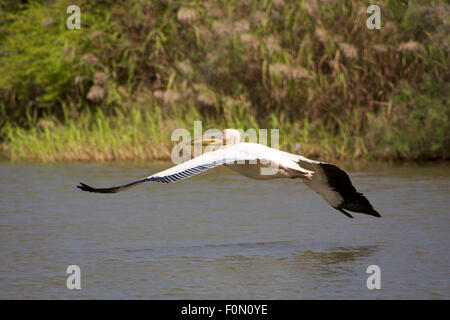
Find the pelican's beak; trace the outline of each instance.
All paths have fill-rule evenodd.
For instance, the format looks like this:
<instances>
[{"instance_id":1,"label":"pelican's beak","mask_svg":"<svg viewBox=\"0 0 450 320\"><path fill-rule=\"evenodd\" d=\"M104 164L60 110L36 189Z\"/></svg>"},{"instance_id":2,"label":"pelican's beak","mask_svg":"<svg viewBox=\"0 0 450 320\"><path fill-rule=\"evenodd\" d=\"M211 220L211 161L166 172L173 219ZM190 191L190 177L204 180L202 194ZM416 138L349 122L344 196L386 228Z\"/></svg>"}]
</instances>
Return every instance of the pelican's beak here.
<instances>
[{"instance_id":1,"label":"pelican's beak","mask_svg":"<svg viewBox=\"0 0 450 320\"><path fill-rule=\"evenodd\" d=\"M205 135L195 138L190 141L190 144L193 145L201 142L202 147L203 146L207 146L212 144L217 145L222 145L223 143L223 138L220 133L214 133L216 134L211 134Z\"/></svg>"}]
</instances>

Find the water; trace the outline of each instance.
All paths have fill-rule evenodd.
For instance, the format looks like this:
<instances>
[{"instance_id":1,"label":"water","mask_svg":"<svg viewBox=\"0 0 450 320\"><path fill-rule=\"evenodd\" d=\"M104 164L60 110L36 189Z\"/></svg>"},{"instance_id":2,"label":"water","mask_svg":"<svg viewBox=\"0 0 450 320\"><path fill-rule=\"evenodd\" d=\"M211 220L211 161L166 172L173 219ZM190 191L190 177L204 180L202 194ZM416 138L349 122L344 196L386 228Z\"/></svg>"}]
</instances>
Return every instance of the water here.
<instances>
[{"instance_id":1,"label":"water","mask_svg":"<svg viewBox=\"0 0 450 320\"><path fill-rule=\"evenodd\" d=\"M371 299L450 299L450 259L449 248L450 164L439 164L394 166L368 165L363 169L351 170L350 175L357 188L365 193L383 217L379 219L359 214L351 220L330 207L317 195L297 180L254 181L238 175L225 168L216 168L202 175L174 184L149 183L119 194L92 194L79 191L74 186L80 181L97 186L111 186L127 182L167 167L169 163L153 165L123 164L64 164L52 165L0 163L0 299L36 298L63 299L97 298L112 299L140 298L157 299ZM81 268L81 290L67 290L66 285L66 267L74 264ZM366 268L374 264L381 268L381 290L368 290Z\"/></svg>"}]
</instances>

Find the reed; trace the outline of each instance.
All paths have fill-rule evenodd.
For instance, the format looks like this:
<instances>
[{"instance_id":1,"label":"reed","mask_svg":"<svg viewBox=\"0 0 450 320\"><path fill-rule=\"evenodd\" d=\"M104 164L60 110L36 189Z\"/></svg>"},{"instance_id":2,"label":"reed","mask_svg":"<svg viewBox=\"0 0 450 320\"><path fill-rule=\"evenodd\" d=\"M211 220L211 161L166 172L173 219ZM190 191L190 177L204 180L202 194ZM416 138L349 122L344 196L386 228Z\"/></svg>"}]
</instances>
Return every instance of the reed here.
<instances>
[{"instance_id":1,"label":"reed","mask_svg":"<svg viewBox=\"0 0 450 320\"><path fill-rule=\"evenodd\" d=\"M205 127L280 128L281 147L323 159L449 159L450 129L448 100L449 84L449 56L448 4L440 0L404 1L381 0L377 2L382 12L382 30L370 30L365 27L367 1L212 1L133 0L122 2L109 0L79 1L82 15L82 30L68 30L65 26L65 10L70 3L65 0L48 1L10 2L1 5L0 50L0 151L3 158L14 160L45 161L89 161L168 159L173 144L170 140L172 130L179 127L190 129L194 120L202 120Z\"/></svg>"}]
</instances>

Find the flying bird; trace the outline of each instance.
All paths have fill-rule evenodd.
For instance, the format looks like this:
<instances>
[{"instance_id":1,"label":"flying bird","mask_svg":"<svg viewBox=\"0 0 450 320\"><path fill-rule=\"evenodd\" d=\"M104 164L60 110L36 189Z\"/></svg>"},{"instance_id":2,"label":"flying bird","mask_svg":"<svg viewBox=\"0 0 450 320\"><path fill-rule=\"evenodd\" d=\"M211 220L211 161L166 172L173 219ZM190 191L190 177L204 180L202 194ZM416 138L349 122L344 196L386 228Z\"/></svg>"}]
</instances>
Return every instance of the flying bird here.
<instances>
[{"instance_id":1,"label":"flying bird","mask_svg":"<svg viewBox=\"0 0 450 320\"><path fill-rule=\"evenodd\" d=\"M335 165L329 163L312 160L299 155L281 151L261 144L242 142L240 132L234 129L226 129L219 132L205 135L191 140L191 144L200 143L204 146L217 145L217 150L206 152L192 159L163 171L127 184L108 188L94 188L83 183L77 186L81 190L89 192L102 193L115 193L123 191L145 182L171 183L185 179L215 167L223 165L240 174L253 179L263 180L279 178L301 179L305 184L320 195L328 204L348 217L354 218L348 211L366 214L376 217L381 217L379 213L374 209L366 197L355 189L347 173Z\"/></svg>"}]
</instances>

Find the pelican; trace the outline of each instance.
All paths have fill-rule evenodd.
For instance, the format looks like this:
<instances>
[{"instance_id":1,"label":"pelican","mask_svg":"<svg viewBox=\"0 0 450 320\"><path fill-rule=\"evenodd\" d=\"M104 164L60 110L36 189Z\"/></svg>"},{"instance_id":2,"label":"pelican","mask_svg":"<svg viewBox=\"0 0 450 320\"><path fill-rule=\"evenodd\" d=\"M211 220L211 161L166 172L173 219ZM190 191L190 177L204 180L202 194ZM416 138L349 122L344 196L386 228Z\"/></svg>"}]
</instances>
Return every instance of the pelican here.
<instances>
[{"instance_id":1,"label":"pelican","mask_svg":"<svg viewBox=\"0 0 450 320\"><path fill-rule=\"evenodd\" d=\"M77 186L81 190L89 192L102 193L115 193L123 191L145 182L171 183L185 179L215 167L223 165L236 172L249 178L261 180L280 178L300 179L310 188L320 195L326 202L349 218L354 218L348 211L366 214L376 217L381 217L364 195L355 189L347 173L335 165L306 158L302 156L278 150L261 144L242 142L240 132L234 129L226 129L216 133L205 135L191 140L191 144L200 143L204 146L213 145L219 145L216 150L206 152L192 159L163 171L127 184L106 188L94 188L83 183Z\"/></svg>"}]
</instances>

